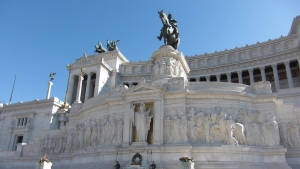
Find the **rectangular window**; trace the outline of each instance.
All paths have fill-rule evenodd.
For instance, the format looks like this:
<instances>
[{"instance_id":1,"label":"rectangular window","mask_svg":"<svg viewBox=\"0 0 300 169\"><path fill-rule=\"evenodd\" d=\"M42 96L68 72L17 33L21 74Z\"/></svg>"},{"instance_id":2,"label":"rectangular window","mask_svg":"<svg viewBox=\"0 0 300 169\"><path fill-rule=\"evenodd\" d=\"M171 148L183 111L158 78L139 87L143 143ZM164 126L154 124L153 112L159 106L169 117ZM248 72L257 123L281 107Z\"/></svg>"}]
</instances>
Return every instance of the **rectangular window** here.
<instances>
[{"instance_id":1,"label":"rectangular window","mask_svg":"<svg viewBox=\"0 0 300 169\"><path fill-rule=\"evenodd\" d=\"M16 151L17 149L17 145L18 143L22 143L23 141L23 135L17 135L15 138L15 142L13 147L13 151Z\"/></svg>"}]
</instances>

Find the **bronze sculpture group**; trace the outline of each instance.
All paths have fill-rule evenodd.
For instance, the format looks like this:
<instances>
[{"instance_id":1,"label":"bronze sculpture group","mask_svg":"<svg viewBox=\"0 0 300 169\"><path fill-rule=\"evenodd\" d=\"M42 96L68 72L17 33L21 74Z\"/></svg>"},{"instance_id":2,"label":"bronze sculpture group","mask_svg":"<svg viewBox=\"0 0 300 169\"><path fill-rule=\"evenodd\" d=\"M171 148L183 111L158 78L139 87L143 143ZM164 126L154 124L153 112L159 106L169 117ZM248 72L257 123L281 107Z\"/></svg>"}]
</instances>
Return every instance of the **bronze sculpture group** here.
<instances>
[{"instance_id":1,"label":"bronze sculpture group","mask_svg":"<svg viewBox=\"0 0 300 169\"><path fill-rule=\"evenodd\" d=\"M117 42L121 41L119 40L111 41L107 40L107 47L108 51L118 50L117 46ZM95 52L99 53L103 53L106 52L106 49L103 47L101 42L98 42L98 45L95 45L95 49L94 54Z\"/></svg>"},{"instance_id":2,"label":"bronze sculpture group","mask_svg":"<svg viewBox=\"0 0 300 169\"><path fill-rule=\"evenodd\" d=\"M163 10L158 12L163 25L160 35L157 37L160 41L161 40L163 36L164 40L164 44L166 45L169 45L173 47L175 49L177 49L179 45L180 41L179 35L179 31L177 25L177 21L172 18L172 14L170 12L167 17Z\"/></svg>"},{"instance_id":3,"label":"bronze sculpture group","mask_svg":"<svg viewBox=\"0 0 300 169\"><path fill-rule=\"evenodd\" d=\"M160 35L156 37L161 41L162 37L164 40L164 44L172 46L176 51L178 47L180 42L179 34L179 30L177 26L177 21L172 18L172 14L170 12L167 17L166 14L165 14L162 9L161 11L158 11L159 16L162 22L163 26L160 31L161 31ZM117 42L119 42L119 40L111 41L107 40L107 50L109 51L118 50L117 46ZM106 50L99 41L97 46L96 44L95 47L95 51L93 52L102 53L106 52Z\"/></svg>"}]
</instances>

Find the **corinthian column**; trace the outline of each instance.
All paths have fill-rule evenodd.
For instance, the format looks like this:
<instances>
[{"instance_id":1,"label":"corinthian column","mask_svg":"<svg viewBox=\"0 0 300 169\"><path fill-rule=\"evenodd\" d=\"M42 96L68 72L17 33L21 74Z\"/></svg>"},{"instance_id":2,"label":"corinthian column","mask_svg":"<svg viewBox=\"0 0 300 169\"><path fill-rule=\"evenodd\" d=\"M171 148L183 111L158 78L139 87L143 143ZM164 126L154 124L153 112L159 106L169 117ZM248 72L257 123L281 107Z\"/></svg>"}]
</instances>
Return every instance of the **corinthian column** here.
<instances>
[{"instance_id":1,"label":"corinthian column","mask_svg":"<svg viewBox=\"0 0 300 169\"><path fill-rule=\"evenodd\" d=\"M279 92L280 87L278 73L277 68L277 64L276 63L271 65L273 70L275 84L276 90L276 92Z\"/></svg>"},{"instance_id":2,"label":"corinthian column","mask_svg":"<svg viewBox=\"0 0 300 169\"><path fill-rule=\"evenodd\" d=\"M248 69L249 74L250 78L250 84L253 84L254 83L253 70L254 69Z\"/></svg>"},{"instance_id":3,"label":"corinthian column","mask_svg":"<svg viewBox=\"0 0 300 169\"><path fill-rule=\"evenodd\" d=\"M217 81L218 82L220 82L220 76L222 75L218 74L216 75Z\"/></svg>"},{"instance_id":4,"label":"corinthian column","mask_svg":"<svg viewBox=\"0 0 300 169\"><path fill-rule=\"evenodd\" d=\"M89 99L90 95L89 97L90 93L90 89L91 75L93 74L89 73L87 75L87 83L85 95L85 101Z\"/></svg>"},{"instance_id":5,"label":"corinthian column","mask_svg":"<svg viewBox=\"0 0 300 169\"><path fill-rule=\"evenodd\" d=\"M291 73L290 65L290 61L285 61L284 63L286 70L287 77L289 88L293 88L293 81Z\"/></svg>"},{"instance_id":6,"label":"corinthian column","mask_svg":"<svg viewBox=\"0 0 300 169\"><path fill-rule=\"evenodd\" d=\"M226 72L227 78L228 83L229 83L233 82L231 80L231 72L227 73Z\"/></svg>"},{"instance_id":7,"label":"corinthian column","mask_svg":"<svg viewBox=\"0 0 300 169\"><path fill-rule=\"evenodd\" d=\"M242 71L237 71L239 82L239 84L243 84L242 73Z\"/></svg>"},{"instance_id":8,"label":"corinthian column","mask_svg":"<svg viewBox=\"0 0 300 169\"><path fill-rule=\"evenodd\" d=\"M206 82L210 82L210 76L205 76L206 78Z\"/></svg>"},{"instance_id":9,"label":"corinthian column","mask_svg":"<svg viewBox=\"0 0 300 169\"><path fill-rule=\"evenodd\" d=\"M261 72L262 81L266 81L265 68L264 66L260 67L259 68Z\"/></svg>"},{"instance_id":10,"label":"corinthian column","mask_svg":"<svg viewBox=\"0 0 300 169\"><path fill-rule=\"evenodd\" d=\"M76 100L77 103L81 103L80 97L81 97L82 83L82 82L84 78L83 79L83 75L80 75L78 78L78 87L77 91Z\"/></svg>"}]
</instances>

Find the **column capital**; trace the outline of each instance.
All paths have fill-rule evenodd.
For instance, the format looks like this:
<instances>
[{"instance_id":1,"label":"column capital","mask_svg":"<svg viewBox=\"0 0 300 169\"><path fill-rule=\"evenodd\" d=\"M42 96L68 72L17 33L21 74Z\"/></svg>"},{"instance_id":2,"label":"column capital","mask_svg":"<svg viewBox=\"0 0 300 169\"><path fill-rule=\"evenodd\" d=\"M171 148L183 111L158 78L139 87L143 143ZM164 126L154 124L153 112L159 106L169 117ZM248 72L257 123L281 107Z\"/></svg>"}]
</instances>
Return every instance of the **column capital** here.
<instances>
[{"instance_id":1,"label":"column capital","mask_svg":"<svg viewBox=\"0 0 300 169\"><path fill-rule=\"evenodd\" d=\"M209 78L210 78L210 75L207 75L204 77Z\"/></svg>"},{"instance_id":2,"label":"column capital","mask_svg":"<svg viewBox=\"0 0 300 169\"><path fill-rule=\"evenodd\" d=\"M291 62L288 60L283 62L285 63L283 64L287 65Z\"/></svg>"},{"instance_id":3,"label":"column capital","mask_svg":"<svg viewBox=\"0 0 300 169\"><path fill-rule=\"evenodd\" d=\"M241 74L242 72L242 70L240 70L236 72L238 73L236 74Z\"/></svg>"},{"instance_id":4,"label":"column capital","mask_svg":"<svg viewBox=\"0 0 300 169\"><path fill-rule=\"evenodd\" d=\"M265 68L265 66L260 66L259 68L260 70L264 70Z\"/></svg>"},{"instance_id":5,"label":"column capital","mask_svg":"<svg viewBox=\"0 0 300 169\"><path fill-rule=\"evenodd\" d=\"M217 77L218 77L222 76L219 74L214 75Z\"/></svg>"},{"instance_id":6,"label":"column capital","mask_svg":"<svg viewBox=\"0 0 300 169\"><path fill-rule=\"evenodd\" d=\"M81 81L84 80L83 76L81 75L77 78Z\"/></svg>"},{"instance_id":7,"label":"column capital","mask_svg":"<svg viewBox=\"0 0 300 169\"><path fill-rule=\"evenodd\" d=\"M251 68L247 70L250 72L253 72L253 68Z\"/></svg>"},{"instance_id":8,"label":"column capital","mask_svg":"<svg viewBox=\"0 0 300 169\"><path fill-rule=\"evenodd\" d=\"M271 63L272 68L277 68L277 63L273 63L272 65Z\"/></svg>"},{"instance_id":9,"label":"column capital","mask_svg":"<svg viewBox=\"0 0 300 169\"><path fill-rule=\"evenodd\" d=\"M226 75L229 76L231 75L231 72L227 72Z\"/></svg>"}]
</instances>

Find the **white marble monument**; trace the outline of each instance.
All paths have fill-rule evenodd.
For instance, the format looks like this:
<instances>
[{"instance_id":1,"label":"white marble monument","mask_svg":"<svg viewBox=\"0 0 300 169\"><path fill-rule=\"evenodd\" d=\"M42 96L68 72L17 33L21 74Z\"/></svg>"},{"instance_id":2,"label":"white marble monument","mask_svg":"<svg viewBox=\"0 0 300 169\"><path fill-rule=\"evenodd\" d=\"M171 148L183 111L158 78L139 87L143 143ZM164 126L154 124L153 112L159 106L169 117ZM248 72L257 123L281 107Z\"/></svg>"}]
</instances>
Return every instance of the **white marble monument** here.
<instances>
[{"instance_id":1,"label":"white marble monument","mask_svg":"<svg viewBox=\"0 0 300 169\"><path fill-rule=\"evenodd\" d=\"M53 164L52 169L67 168L71 169L108 168L114 169L114 161L119 161L121 168L148 168L152 161L156 162L157 169L186 168L185 163L178 164L178 158L185 156L194 157L194 169L206 168L289 169L296 169L300 167L300 107L299 70L298 63L300 59L299 39L300 29L300 17L298 16L294 21L289 35L270 41L240 48L216 53L184 57L183 53L168 46L162 46L153 53L149 61L129 62L126 58L118 49L88 56L86 54L67 67L70 72L68 87L67 102L70 106L54 97L43 100L37 100L0 105L0 168L34 168L38 157L47 153ZM143 160L135 159L139 164L133 164L132 157L139 153ZM188 168L192 168L193 163L189 162Z\"/></svg>"}]
</instances>

